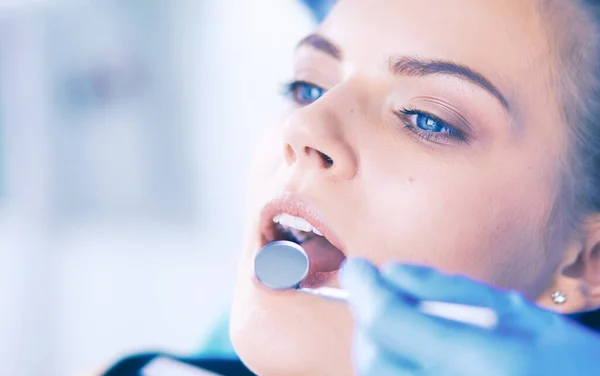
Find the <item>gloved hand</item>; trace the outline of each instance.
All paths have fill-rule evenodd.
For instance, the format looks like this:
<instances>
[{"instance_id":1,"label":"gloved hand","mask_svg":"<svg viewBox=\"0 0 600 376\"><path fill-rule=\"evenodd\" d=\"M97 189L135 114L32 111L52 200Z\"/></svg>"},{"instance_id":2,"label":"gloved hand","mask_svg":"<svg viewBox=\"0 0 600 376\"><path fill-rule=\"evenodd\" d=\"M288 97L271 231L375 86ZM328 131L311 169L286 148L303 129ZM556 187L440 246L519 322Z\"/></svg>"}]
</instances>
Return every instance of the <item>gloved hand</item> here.
<instances>
[{"instance_id":1,"label":"gloved hand","mask_svg":"<svg viewBox=\"0 0 600 376\"><path fill-rule=\"evenodd\" d=\"M348 259L341 271L341 285L351 293L349 303L356 322L353 357L358 374L365 376L407 375L482 376L531 376L600 375L600 336L558 314L539 308L515 292L501 291L464 277L444 275L431 268L400 264L391 264L379 270L367 261L360 259ZM431 300L489 307L498 314L498 325L492 330L424 314L418 308L418 301Z\"/></svg>"}]
</instances>

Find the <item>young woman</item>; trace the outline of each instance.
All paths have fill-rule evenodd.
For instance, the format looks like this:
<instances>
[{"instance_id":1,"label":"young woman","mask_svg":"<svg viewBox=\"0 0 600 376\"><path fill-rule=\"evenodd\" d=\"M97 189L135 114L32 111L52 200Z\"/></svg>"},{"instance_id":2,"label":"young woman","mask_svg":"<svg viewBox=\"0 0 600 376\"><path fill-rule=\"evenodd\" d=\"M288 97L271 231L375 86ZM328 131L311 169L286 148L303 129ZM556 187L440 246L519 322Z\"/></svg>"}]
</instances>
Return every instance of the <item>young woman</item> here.
<instances>
[{"instance_id":1,"label":"young woman","mask_svg":"<svg viewBox=\"0 0 600 376\"><path fill-rule=\"evenodd\" d=\"M594 332L568 319L567 315L600 308L600 16L595 1L571 0L342 0L315 33L298 43L293 78L287 90L291 103L280 124L267 131L255 158L247 244L241 263L231 320L231 338L241 360L258 375L596 375L600 366L600 338ZM267 242L290 237L301 240L312 262L306 286L343 286L351 295L348 306L295 292L272 291L260 285L253 274L253 259ZM498 326L492 330L431 316L417 309L421 300L435 300L490 307L498 314ZM281 213L298 218L296 223L325 236L280 225L272 220Z\"/></svg>"}]
</instances>

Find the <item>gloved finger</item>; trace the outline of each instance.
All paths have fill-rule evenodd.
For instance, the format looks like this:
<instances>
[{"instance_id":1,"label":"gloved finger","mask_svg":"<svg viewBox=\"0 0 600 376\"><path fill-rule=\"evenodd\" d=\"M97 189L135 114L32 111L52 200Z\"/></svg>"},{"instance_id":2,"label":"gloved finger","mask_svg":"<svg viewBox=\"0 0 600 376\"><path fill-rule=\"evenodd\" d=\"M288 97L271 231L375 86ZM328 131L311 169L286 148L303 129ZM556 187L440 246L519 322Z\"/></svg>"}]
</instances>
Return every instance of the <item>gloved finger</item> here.
<instances>
[{"instance_id":1,"label":"gloved finger","mask_svg":"<svg viewBox=\"0 0 600 376\"><path fill-rule=\"evenodd\" d=\"M358 374L362 376L410 376L415 374L417 367L411 362L389 353L375 342L362 330L358 328L355 334L353 346L353 358L355 367Z\"/></svg>"},{"instance_id":2,"label":"gloved finger","mask_svg":"<svg viewBox=\"0 0 600 376\"><path fill-rule=\"evenodd\" d=\"M493 338L491 334L484 329L428 315L419 311L417 303L383 279L376 268L367 261L358 259L348 259L341 271L340 279L342 284L350 293L349 303L359 325L369 336L373 340L388 352L404 359L408 359L418 365L435 364L445 359L459 346L472 342L483 343L482 338Z\"/></svg>"},{"instance_id":3,"label":"gloved finger","mask_svg":"<svg viewBox=\"0 0 600 376\"><path fill-rule=\"evenodd\" d=\"M550 313L542 310L516 292L501 290L461 275L445 275L432 268L421 266L395 263L384 266L381 271L381 276L390 284L418 300L423 301L439 301L492 308L498 317L501 326L520 329L527 332L546 326L551 318Z\"/></svg>"}]
</instances>

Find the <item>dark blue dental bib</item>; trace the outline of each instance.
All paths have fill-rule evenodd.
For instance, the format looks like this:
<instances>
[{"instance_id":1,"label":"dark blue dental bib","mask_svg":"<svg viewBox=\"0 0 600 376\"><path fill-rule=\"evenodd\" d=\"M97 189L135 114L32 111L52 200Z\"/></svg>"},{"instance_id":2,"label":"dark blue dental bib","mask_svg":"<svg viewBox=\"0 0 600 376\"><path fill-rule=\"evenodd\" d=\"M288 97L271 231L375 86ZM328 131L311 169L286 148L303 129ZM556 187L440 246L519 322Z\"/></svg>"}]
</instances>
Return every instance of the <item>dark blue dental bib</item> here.
<instances>
[{"instance_id":1,"label":"dark blue dental bib","mask_svg":"<svg viewBox=\"0 0 600 376\"><path fill-rule=\"evenodd\" d=\"M144 353L127 357L119 361L102 376L218 376L256 376L252 372L248 370L240 360L236 358L183 358L161 353Z\"/></svg>"}]
</instances>

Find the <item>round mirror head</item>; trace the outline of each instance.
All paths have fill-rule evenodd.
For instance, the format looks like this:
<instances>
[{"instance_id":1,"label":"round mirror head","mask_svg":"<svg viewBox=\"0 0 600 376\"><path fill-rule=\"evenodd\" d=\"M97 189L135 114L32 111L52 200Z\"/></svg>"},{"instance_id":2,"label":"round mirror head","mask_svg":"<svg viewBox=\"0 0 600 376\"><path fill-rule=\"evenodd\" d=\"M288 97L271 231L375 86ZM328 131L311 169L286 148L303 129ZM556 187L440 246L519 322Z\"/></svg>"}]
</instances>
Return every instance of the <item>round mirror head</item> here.
<instances>
[{"instance_id":1,"label":"round mirror head","mask_svg":"<svg viewBox=\"0 0 600 376\"><path fill-rule=\"evenodd\" d=\"M309 260L303 248L299 245L290 241L275 241L264 246L258 253L255 259L254 266L255 275L261 283L273 289L279 290L288 289L295 289L308 273L309 267Z\"/></svg>"}]
</instances>

